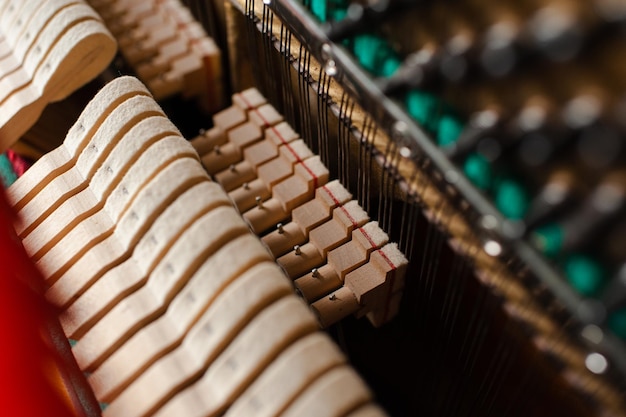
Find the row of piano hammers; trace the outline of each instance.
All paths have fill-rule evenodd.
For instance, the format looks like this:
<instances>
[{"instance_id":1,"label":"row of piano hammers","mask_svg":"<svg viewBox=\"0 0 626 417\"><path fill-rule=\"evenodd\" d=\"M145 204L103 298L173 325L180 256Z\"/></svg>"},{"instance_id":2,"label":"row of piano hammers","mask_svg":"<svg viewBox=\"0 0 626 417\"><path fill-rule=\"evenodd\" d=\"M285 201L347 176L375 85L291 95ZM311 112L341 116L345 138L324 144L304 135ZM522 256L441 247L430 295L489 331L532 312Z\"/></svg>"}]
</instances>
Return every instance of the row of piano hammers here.
<instances>
[{"instance_id":1,"label":"row of piano hammers","mask_svg":"<svg viewBox=\"0 0 626 417\"><path fill-rule=\"evenodd\" d=\"M233 96L233 106L214 116L214 127L190 143L184 139L137 79L123 76L109 83L88 105L59 148L44 156L7 191L9 199L19 215L15 227L28 253L43 273L46 299L59 308L61 324L67 336L76 341L72 351L107 416L359 416L379 416L385 413L371 402L370 392L329 338L319 328L351 313L366 314L374 324L381 324L397 310L407 260L337 181L328 182L328 170L254 88ZM293 292L294 283L318 317ZM250 231L269 231L261 240ZM206 167L222 185L210 180Z\"/></svg>"},{"instance_id":2,"label":"row of piano hammers","mask_svg":"<svg viewBox=\"0 0 626 417\"><path fill-rule=\"evenodd\" d=\"M117 40L121 54L141 81L146 84L157 102L177 94L186 98L198 97L207 111L215 112L222 106L221 55L219 48L180 0L87 0L104 20L108 28Z\"/></svg>"}]
</instances>

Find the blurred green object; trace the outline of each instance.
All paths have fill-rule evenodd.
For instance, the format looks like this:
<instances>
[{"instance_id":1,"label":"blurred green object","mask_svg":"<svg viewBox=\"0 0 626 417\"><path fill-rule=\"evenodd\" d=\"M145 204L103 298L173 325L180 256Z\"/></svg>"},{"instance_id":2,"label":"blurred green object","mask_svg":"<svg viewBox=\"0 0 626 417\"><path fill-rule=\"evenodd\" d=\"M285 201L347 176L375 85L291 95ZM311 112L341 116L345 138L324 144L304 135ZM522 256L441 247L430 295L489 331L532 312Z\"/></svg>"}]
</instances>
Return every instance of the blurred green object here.
<instances>
[{"instance_id":1,"label":"blurred green object","mask_svg":"<svg viewBox=\"0 0 626 417\"><path fill-rule=\"evenodd\" d=\"M17 174L16 174L12 164L7 155L4 153L0 155L0 177L5 188L6 188L13 184L17 179Z\"/></svg>"},{"instance_id":2,"label":"blurred green object","mask_svg":"<svg viewBox=\"0 0 626 417\"><path fill-rule=\"evenodd\" d=\"M439 146L444 148L453 145L458 139L463 129L463 125L461 121L456 117L450 114L443 114L439 119L438 123L437 134L437 143Z\"/></svg>"},{"instance_id":3,"label":"blurred green object","mask_svg":"<svg viewBox=\"0 0 626 417\"><path fill-rule=\"evenodd\" d=\"M365 33L354 36L352 40L352 46L354 54L361 65L375 76L380 77L389 77L399 68L401 61L399 57L391 47L386 40L379 36Z\"/></svg>"},{"instance_id":4,"label":"blurred green object","mask_svg":"<svg viewBox=\"0 0 626 417\"><path fill-rule=\"evenodd\" d=\"M566 259L564 263L564 269L565 275L568 281L577 292L585 296L593 296L597 294L604 283L604 272L599 264L594 260L588 256L580 254L573 254Z\"/></svg>"},{"instance_id":5,"label":"blurred green object","mask_svg":"<svg viewBox=\"0 0 626 417\"><path fill-rule=\"evenodd\" d=\"M523 185L517 181L511 178L503 178L496 182L494 192L493 190L495 204L499 211L506 217L510 219L517 220L522 219L525 215L528 209L529 203L529 197Z\"/></svg>"},{"instance_id":6,"label":"blurred green object","mask_svg":"<svg viewBox=\"0 0 626 417\"><path fill-rule=\"evenodd\" d=\"M559 224L551 223L540 227L533 232L532 239L538 249L544 254L549 257L555 257L560 252L563 242L563 230Z\"/></svg>"},{"instance_id":7,"label":"blurred green object","mask_svg":"<svg viewBox=\"0 0 626 417\"><path fill-rule=\"evenodd\" d=\"M491 186L492 178L492 171L489 161L481 155L477 153L473 153L468 155L464 163L463 168L465 174L472 183L482 190L487 190Z\"/></svg>"},{"instance_id":8,"label":"blurred green object","mask_svg":"<svg viewBox=\"0 0 626 417\"><path fill-rule=\"evenodd\" d=\"M428 131L431 132L435 131L439 125L439 120L438 115L441 104L440 100L432 94L418 90L410 90L405 97L405 104L409 115L418 122L418 124Z\"/></svg>"}]
</instances>

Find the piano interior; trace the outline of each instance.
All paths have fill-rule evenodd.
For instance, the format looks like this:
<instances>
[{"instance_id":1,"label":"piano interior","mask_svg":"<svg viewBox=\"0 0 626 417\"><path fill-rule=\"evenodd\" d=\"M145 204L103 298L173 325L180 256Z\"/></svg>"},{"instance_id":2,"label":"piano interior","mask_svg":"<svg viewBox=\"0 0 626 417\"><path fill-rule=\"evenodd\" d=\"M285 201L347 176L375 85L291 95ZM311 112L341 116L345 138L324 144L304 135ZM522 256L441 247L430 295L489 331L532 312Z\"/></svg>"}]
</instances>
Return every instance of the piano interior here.
<instances>
[{"instance_id":1,"label":"piano interior","mask_svg":"<svg viewBox=\"0 0 626 417\"><path fill-rule=\"evenodd\" d=\"M4 46L14 58L1 60L2 82L14 90L0 104L9 121L0 126L0 142L8 150L35 163L11 185L6 181L7 197L18 217L14 225L27 253L42 273L42 296L60 312L48 329L66 355L61 365L75 416L626 416L626 5L622 0L55 0L29 10L37 1L1 0L0 25ZM74 45L63 36L86 22L94 34ZM34 51L56 30L60 40L38 62ZM35 110L11 98L33 87ZM55 77L46 77L46 61L55 66ZM75 79L63 73L84 69ZM37 27L42 35L29 41Z\"/></svg>"}]
</instances>

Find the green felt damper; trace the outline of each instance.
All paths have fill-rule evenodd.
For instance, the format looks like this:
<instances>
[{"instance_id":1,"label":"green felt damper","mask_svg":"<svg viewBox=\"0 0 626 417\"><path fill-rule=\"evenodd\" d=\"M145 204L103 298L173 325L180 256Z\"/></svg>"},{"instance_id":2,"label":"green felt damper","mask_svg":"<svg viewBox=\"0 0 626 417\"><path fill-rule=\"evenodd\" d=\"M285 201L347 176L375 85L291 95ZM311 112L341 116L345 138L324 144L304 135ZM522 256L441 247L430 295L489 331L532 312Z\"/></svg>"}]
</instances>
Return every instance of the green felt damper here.
<instances>
[{"instance_id":1,"label":"green felt damper","mask_svg":"<svg viewBox=\"0 0 626 417\"><path fill-rule=\"evenodd\" d=\"M375 76L387 77L392 75L400 65L400 59L389 45L386 40L378 36L371 34L361 34L353 37L353 52L360 64Z\"/></svg>"},{"instance_id":2,"label":"green felt damper","mask_svg":"<svg viewBox=\"0 0 626 417\"><path fill-rule=\"evenodd\" d=\"M401 65L400 59L395 56L391 56L386 58L382 65L381 72L382 77L389 77L395 73Z\"/></svg>"},{"instance_id":3,"label":"green felt damper","mask_svg":"<svg viewBox=\"0 0 626 417\"><path fill-rule=\"evenodd\" d=\"M338 21L342 20L346 17L347 13L347 9L345 7L342 7L331 10L328 14L328 16L330 20Z\"/></svg>"},{"instance_id":4,"label":"green felt damper","mask_svg":"<svg viewBox=\"0 0 626 417\"><path fill-rule=\"evenodd\" d=\"M327 22L327 0L311 0L311 4L310 9L313 14L316 18L322 22Z\"/></svg>"},{"instance_id":5,"label":"green felt damper","mask_svg":"<svg viewBox=\"0 0 626 417\"><path fill-rule=\"evenodd\" d=\"M520 183L510 178L506 178L499 181L496 185L494 192L494 202L499 211L507 218L517 220L522 219L525 215L529 205L529 199L526 191Z\"/></svg>"},{"instance_id":6,"label":"green felt damper","mask_svg":"<svg viewBox=\"0 0 626 417\"><path fill-rule=\"evenodd\" d=\"M452 115L448 114L443 114L439 119L437 131L437 143L439 146L444 148L453 145L458 139L463 129L463 125L460 120L456 117Z\"/></svg>"},{"instance_id":7,"label":"green felt damper","mask_svg":"<svg viewBox=\"0 0 626 417\"><path fill-rule=\"evenodd\" d=\"M555 257L560 252L563 242L563 230L560 225L553 223L542 226L532 233L532 239L539 250L545 255L549 257Z\"/></svg>"},{"instance_id":8,"label":"green felt damper","mask_svg":"<svg viewBox=\"0 0 626 417\"><path fill-rule=\"evenodd\" d=\"M567 280L577 292L585 296L593 296L597 294L603 283L604 279L604 275L601 266L595 261L586 255L574 254L567 259L564 264L564 271Z\"/></svg>"},{"instance_id":9,"label":"green felt damper","mask_svg":"<svg viewBox=\"0 0 626 417\"><path fill-rule=\"evenodd\" d=\"M464 163L463 168L465 174L470 181L479 189L486 190L490 187L492 178L492 173L490 164L484 157L479 154L475 153L468 155Z\"/></svg>"},{"instance_id":10,"label":"green felt damper","mask_svg":"<svg viewBox=\"0 0 626 417\"><path fill-rule=\"evenodd\" d=\"M419 123L422 127L431 132L435 131L439 125L438 113L440 106L440 100L431 94L417 90L411 90L406 94L405 103L409 115Z\"/></svg>"},{"instance_id":11,"label":"green felt damper","mask_svg":"<svg viewBox=\"0 0 626 417\"><path fill-rule=\"evenodd\" d=\"M609 328L619 337L624 340L626 340L626 307L616 311L609 316L608 323Z\"/></svg>"}]
</instances>

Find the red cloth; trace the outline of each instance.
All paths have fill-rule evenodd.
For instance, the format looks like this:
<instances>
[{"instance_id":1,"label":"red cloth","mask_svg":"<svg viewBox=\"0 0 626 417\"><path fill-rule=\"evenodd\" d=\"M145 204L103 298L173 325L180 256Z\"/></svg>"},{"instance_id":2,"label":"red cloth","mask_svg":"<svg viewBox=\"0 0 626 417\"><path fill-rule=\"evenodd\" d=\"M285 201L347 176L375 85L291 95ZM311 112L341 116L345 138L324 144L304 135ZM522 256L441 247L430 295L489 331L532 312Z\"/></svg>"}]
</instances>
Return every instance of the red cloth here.
<instances>
[{"instance_id":1,"label":"red cloth","mask_svg":"<svg viewBox=\"0 0 626 417\"><path fill-rule=\"evenodd\" d=\"M25 252L12 227L12 211L3 192L0 192L0 264L2 268L0 279L0 333L2 337L0 355L0 373L2 380L0 391L1 416L48 416L57 417L74 416L71 403L60 377L59 368L59 356L51 344L49 336L46 331L46 321L54 313L37 289L42 284L42 278Z\"/></svg>"},{"instance_id":2,"label":"red cloth","mask_svg":"<svg viewBox=\"0 0 626 417\"><path fill-rule=\"evenodd\" d=\"M10 149L6 151L6 153L8 158L11 163L16 174L19 178L30 166L30 163L25 159Z\"/></svg>"}]
</instances>

